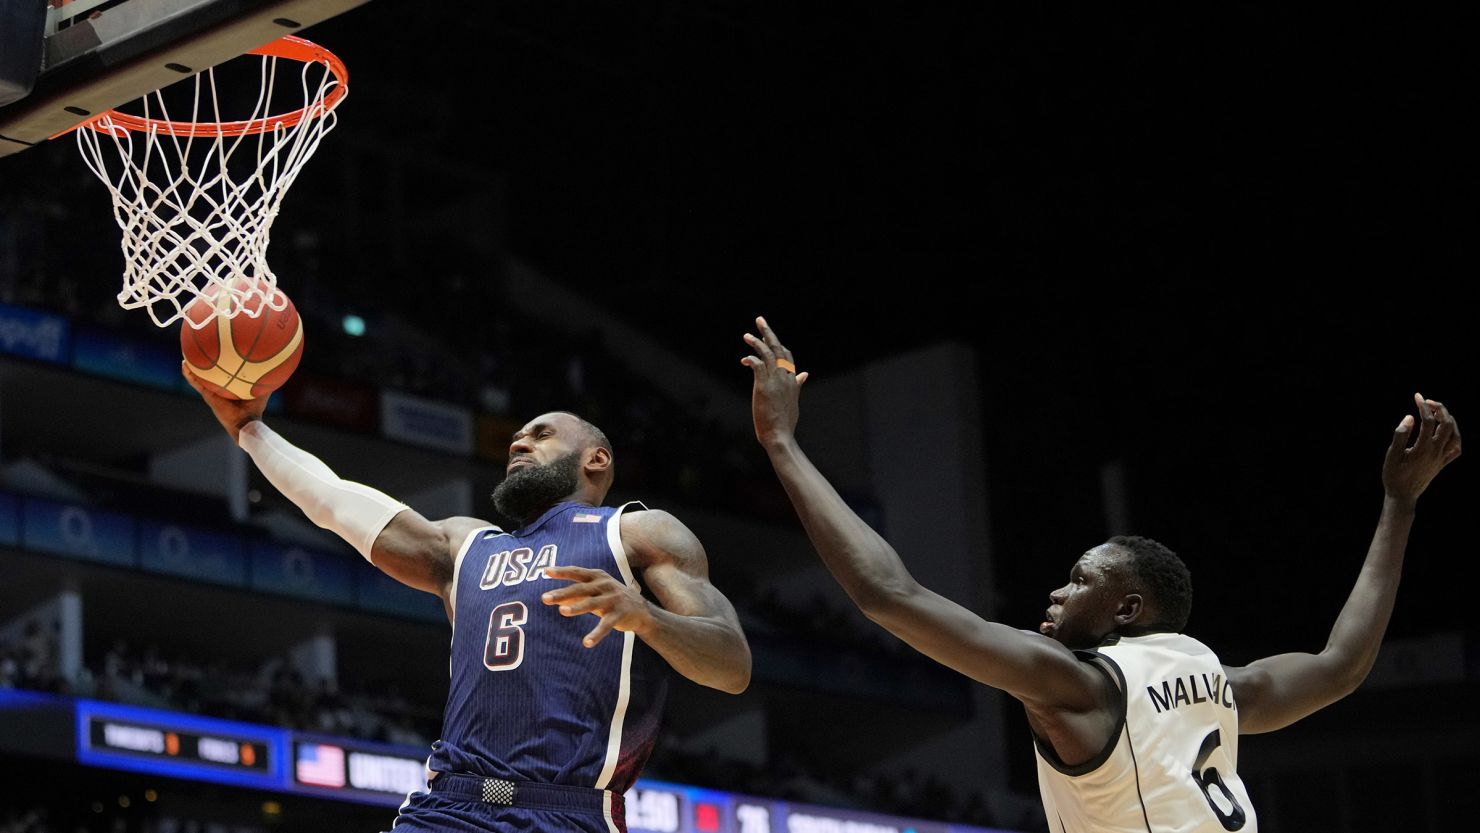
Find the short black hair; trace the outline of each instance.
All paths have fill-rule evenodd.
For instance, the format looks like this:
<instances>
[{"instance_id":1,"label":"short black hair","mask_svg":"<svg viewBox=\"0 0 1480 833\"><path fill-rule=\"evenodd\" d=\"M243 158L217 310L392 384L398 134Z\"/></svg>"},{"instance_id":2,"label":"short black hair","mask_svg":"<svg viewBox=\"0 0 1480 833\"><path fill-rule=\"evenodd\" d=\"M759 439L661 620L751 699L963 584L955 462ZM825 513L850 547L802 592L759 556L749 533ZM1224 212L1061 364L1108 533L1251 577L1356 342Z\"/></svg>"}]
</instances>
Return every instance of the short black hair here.
<instances>
[{"instance_id":1,"label":"short black hair","mask_svg":"<svg viewBox=\"0 0 1480 833\"><path fill-rule=\"evenodd\" d=\"M1130 555L1129 561L1141 590L1151 596L1154 607L1160 612L1158 621L1145 625L1155 630L1183 631L1191 614L1192 586L1190 571L1177 554L1156 540L1140 536L1113 536L1107 542L1121 548Z\"/></svg>"},{"instance_id":2,"label":"short black hair","mask_svg":"<svg viewBox=\"0 0 1480 833\"><path fill-rule=\"evenodd\" d=\"M574 418L587 435L590 444L588 447L601 447L614 454L611 442L605 433L598 427L577 414L567 411L558 412Z\"/></svg>"}]
</instances>

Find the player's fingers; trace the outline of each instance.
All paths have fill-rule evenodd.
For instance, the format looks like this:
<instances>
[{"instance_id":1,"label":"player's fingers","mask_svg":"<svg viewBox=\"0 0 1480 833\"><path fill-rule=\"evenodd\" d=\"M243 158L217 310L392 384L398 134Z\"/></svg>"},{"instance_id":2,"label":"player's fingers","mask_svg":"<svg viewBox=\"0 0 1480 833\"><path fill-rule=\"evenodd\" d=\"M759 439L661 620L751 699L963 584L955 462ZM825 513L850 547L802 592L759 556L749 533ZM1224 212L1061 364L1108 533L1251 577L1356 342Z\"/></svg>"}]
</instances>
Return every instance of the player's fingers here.
<instances>
[{"instance_id":1,"label":"player's fingers","mask_svg":"<svg viewBox=\"0 0 1480 833\"><path fill-rule=\"evenodd\" d=\"M775 333L769 326L763 317L757 317L756 323L766 343L778 357L791 361L792 357L791 351L782 345Z\"/></svg>"},{"instance_id":2,"label":"player's fingers","mask_svg":"<svg viewBox=\"0 0 1480 833\"><path fill-rule=\"evenodd\" d=\"M569 599L577 599L596 595L600 589L593 584L586 582L579 582L545 592L541 597L542 601L546 604L557 604Z\"/></svg>"},{"instance_id":3,"label":"player's fingers","mask_svg":"<svg viewBox=\"0 0 1480 833\"><path fill-rule=\"evenodd\" d=\"M1452 436L1456 438L1460 436L1457 420L1447 409L1441 402L1439 408L1444 418L1450 425Z\"/></svg>"},{"instance_id":4,"label":"player's fingers","mask_svg":"<svg viewBox=\"0 0 1480 833\"><path fill-rule=\"evenodd\" d=\"M1444 460L1446 464L1461 455L1462 447L1462 440L1457 421L1442 403L1434 403L1438 406L1443 422L1448 426L1448 433L1444 449Z\"/></svg>"},{"instance_id":5,"label":"player's fingers","mask_svg":"<svg viewBox=\"0 0 1480 833\"><path fill-rule=\"evenodd\" d=\"M1434 409L1438 423L1435 439L1440 440L1441 447L1447 447L1449 440L1457 431L1457 423L1443 403L1428 399L1428 404Z\"/></svg>"},{"instance_id":6,"label":"player's fingers","mask_svg":"<svg viewBox=\"0 0 1480 833\"><path fill-rule=\"evenodd\" d=\"M763 317L757 317L755 322L758 330L761 336L769 347L778 352L782 349L779 339Z\"/></svg>"},{"instance_id":7,"label":"player's fingers","mask_svg":"<svg viewBox=\"0 0 1480 833\"><path fill-rule=\"evenodd\" d=\"M755 352L758 357L769 367L775 367L775 354L771 349L764 341L747 332L744 337L745 341Z\"/></svg>"},{"instance_id":8,"label":"player's fingers","mask_svg":"<svg viewBox=\"0 0 1480 833\"><path fill-rule=\"evenodd\" d=\"M1420 417L1420 423L1416 439L1413 446L1415 450L1426 447L1433 437L1437 422L1433 409L1429 407L1426 400L1420 394L1415 393L1414 398L1417 405Z\"/></svg>"},{"instance_id":9,"label":"player's fingers","mask_svg":"<svg viewBox=\"0 0 1480 833\"><path fill-rule=\"evenodd\" d=\"M182 359L181 366L181 372L189 385L198 392L202 390L199 380L188 368L186 362Z\"/></svg>"},{"instance_id":10,"label":"player's fingers","mask_svg":"<svg viewBox=\"0 0 1480 833\"><path fill-rule=\"evenodd\" d=\"M1441 420L1438 422L1433 435L1433 443L1436 448L1442 450L1447 447L1450 436L1450 426Z\"/></svg>"},{"instance_id":11,"label":"player's fingers","mask_svg":"<svg viewBox=\"0 0 1480 833\"><path fill-rule=\"evenodd\" d=\"M573 566L553 566L545 568L544 572L547 577L577 581L585 581L605 575L607 574L602 571Z\"/></svg>"},{"instance_id":12,"label":"player's fingers","mask_svg":"<svg viewBox=\"0 0 1480 833\"><path fill-rule=\"evenodd\" d=\"M1395 430L1387 454L1388 459L1403 454L1406 449L1414 423L1413 415L1405 415Z\"/></svg>"},{"instance_id":13,"label":"player's fingers","mask_svg":"<svg viewBox=\"0 0 1480 833\"><path fill-rule=\"evenodd\" d=\"M560 604L569 600L594 595L583 585L574 585L568 588L563 588L546 592L541 597L541 601L546 605L553 605Z\"/></svg>"},{"instance_id":14,"label":"player's fingers","mask_svg":"<svg viewBox=\"0 0 1480 833\"><path fill-rule=\"evenodd\" d=\"M603 615L595 628L584 637L583 641L583 645L588 648L594 647L597 644L614 629L616 622L616 616L612 614Z\"/></svg>"},{"instance_id":15,"label":"player's fingers","mask_svg":"<svg viewBox=\"0 0 1480 833\"><path fill-rule=\"evenodd\" d=\"M803 371L797 375L796 380L799 386L805 383L809 377L809 371Z\"/></svg>"},{"instance_id":16,"label":"player's fingers","mask_svg":"<svg viewBox=\"0 0 1480 833\"><path fill-rule=\"evenodd\" d=\"M560 614L568 617L594 613L601 615L605 601L605 597L592 595L582 599L572 600L560 605L559 610Z\"/></svg>"}]
</instances>

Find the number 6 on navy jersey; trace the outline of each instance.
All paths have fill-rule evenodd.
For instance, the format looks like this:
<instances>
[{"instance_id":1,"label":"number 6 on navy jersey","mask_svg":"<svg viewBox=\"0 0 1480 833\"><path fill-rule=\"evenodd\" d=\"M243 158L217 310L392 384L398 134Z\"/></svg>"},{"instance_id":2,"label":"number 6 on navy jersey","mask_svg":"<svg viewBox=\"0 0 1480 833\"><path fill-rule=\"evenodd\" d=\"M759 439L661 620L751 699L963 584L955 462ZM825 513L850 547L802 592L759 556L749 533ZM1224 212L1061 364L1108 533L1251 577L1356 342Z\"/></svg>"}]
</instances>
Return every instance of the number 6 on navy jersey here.
<instances>
[{"instance_id":1,"label":"number 6 on navy jersey","mask_svg":"<svg viewBox=\"0 0 1480 833\"><path fill-rule=\"evenodd\" d=\"M527 622L528 610L524 602L514 601L501 604L493 608L490 617L489 630L485 649L484 664L491 672L517 669L522 662L524 654L524 631L518 626Z\"/></svg>"}]
</instances>

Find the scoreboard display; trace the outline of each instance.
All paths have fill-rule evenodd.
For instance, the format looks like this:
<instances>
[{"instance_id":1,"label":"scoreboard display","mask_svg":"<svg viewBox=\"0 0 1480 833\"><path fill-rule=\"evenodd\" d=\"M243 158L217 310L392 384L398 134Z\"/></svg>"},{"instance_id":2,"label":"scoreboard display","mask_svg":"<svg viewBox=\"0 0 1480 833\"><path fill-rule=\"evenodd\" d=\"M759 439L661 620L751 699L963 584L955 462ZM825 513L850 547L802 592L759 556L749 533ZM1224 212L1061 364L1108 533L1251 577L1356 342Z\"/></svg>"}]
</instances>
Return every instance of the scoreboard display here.
<instances>
[{"instance_id":1,"label":"scoreboard display","mask_svg":"<svg viewBox=\"0 0 1480 833\"><path fill-rule=\"evenodd\" d=\"M251 724L80 699L76 701L76 755L79 762L90 765L275 790L280 786L282 767L280 737L283 730Z\"/></svg>"},{"instance_id":2,"label":"scoreboard display","mask_svg":"<svg viewBox=\"0 0 1480 833\"><path fill-rule=\"evenodd\" d=\"M260 741L141 724L92 716L89 720L89 745L91 749L138 755L144 758L159 758L195 762L232 769L267 772L269 747Z\"/></svg>"},{"instance_id":3,"label":"scoreboard display","mask_svg":"<svg viewBox=\"0 0 1480 833\"><path fill-rule=\"evenodd\" d=\"M15 730L24 725L32 728L23 740L27 752L57 756L64 754L86 765L392 807L399 806L408 793L426 788L425 750L296 732L280 728L62 696L0 691L0 729L13 740L22 739ZM677 784L642 780L624 796L628 829L633 833L1009 833L993 830L781 801Z\"/></svg>"}]
</instances>

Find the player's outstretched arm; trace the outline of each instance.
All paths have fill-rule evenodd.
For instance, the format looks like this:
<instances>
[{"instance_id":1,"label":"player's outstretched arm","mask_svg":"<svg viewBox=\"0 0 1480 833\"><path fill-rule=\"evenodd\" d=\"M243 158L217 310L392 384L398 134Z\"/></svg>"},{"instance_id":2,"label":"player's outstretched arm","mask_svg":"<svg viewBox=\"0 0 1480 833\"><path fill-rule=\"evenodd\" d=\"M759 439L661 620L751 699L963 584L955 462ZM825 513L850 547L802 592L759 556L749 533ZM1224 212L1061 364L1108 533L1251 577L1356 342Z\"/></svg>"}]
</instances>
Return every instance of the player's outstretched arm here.
<instances>
[{"instance_id":1,"label":"player's outstretched arm","mask_svg":"<svg viewBox=\"0 0 1480 833\"><path fill-rule=\"evenodd\" d=\"M583 641L588 648L596 645L613 630L635 633L688 680L736 695L747 689L751 674L751 653L732 604L709 582L707 557L698 539L688 528L666 511L650 510L623 514L620 519L623 546L637 575L630 585L601 570L567 566L546 568L545 575L572 583L542 595L544 604L557 605L562 616L596 615L601 619ZM659 602L656 606L644 598L636 577L639 576Z\"/></svg>"},{"instance_id":2,"label":"player's outstretched arm","mask_svg":"<svg viewBox=\"0 0 1480 833\"><path fill-rule=\"evenodd\" d=\"M744 336L754 353L741 361L754 372L752 408L756 432L812 543L825 564L862 612L870 619L931 658L973 679L1011 693L1035 713L1087 713L1106 707L1106 679L1052 638L986 621L960 605L925 588L913 578L894 549L852 511L801 450L794 433L799 414L799 392L808 374L796 374L792 356L764 320L756 319L761 336Z\"/></svg>"},{"instance_id":3,"label":"player's outstretched arm","mask_svg":"<svg viewBox=\"0 0 1480 833\"><path fill-rule=\"evenodd\" d=\"M1373 666L1393 608L1417 500L1440 470L1462 453L1457 422L1441 403L1414 395L1420 415L1416 439L1409 445L1415 424L1413 416L1405 416L1395 431L1381 471L1385 497L1377 529L1356 583L1336 621L1324 650L1318 654L1294 653L1267 657L1244 667L1227 667L1227 677L1237 700L1241 733L1259 733L1283 728L1353 692L1363 681Z\"/></svg>"},{"instance_id":4,"label":"player's outstretched arm","mask_svg":"<svg viewBox=\"0 0 1480 833\"><path fill-rule=\"evenodd\" d=\"M251 400L229 400L208 390L182 365L183 376L201 396L231 438L248 453L267 479L319 526L340 535L375 566L406 585L447 598L451 584L455 549L471 530L486 523L470 518L453 518L433 523L398 501L368 486L342 479L316 457L294 446L269 428L261 418L267 403L267 396Z\"/></svg>"}]
</instances>

